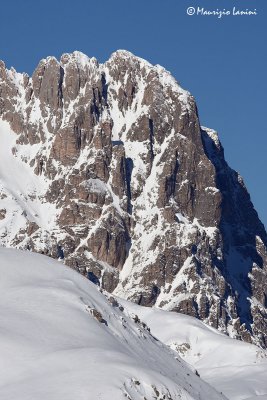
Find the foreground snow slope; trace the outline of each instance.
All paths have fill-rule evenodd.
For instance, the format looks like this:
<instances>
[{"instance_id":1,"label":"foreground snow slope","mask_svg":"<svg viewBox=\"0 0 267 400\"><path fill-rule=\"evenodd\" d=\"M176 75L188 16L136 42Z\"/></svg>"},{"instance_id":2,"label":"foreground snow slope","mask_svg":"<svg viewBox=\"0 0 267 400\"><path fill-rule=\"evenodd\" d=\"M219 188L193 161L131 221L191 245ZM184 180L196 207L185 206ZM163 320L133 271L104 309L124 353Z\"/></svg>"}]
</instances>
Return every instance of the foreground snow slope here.
<instances>
[{"instance_id":1,"label":"foreground snow slope","mask_svg":"<svg viewBox=\"0 0 267 400\"><path fill-rule=\"evenodd\" d=\"M169 348L151 336L147 328L120 307L114 299L99 292L97 287L76 272L45 256L8 249L0 248L0 303L0 398L7 400L118 400L122 399L143 400L162 399L213 400L226 399L202 380Z\"/></svg>"},{"instance_id":2,"label":"foreground snow slope","mask_svg":"<svg viewBox=\"0 0 267 400\"><path fill-rule=\"evenodd\" d=\"M137 314L151 329L151 333L164 343L177 351L182 357L186 361L196 368L202 378L208 382L218 390L223 392L230 400L267 400L267 383L266 379L267 371L267 352L255 346L240 341L234 340L192 317L176 313L168 312L159 309L142 307L132 303L121 300L120 301L129 311Z\"/></svg>"}]
</instances>

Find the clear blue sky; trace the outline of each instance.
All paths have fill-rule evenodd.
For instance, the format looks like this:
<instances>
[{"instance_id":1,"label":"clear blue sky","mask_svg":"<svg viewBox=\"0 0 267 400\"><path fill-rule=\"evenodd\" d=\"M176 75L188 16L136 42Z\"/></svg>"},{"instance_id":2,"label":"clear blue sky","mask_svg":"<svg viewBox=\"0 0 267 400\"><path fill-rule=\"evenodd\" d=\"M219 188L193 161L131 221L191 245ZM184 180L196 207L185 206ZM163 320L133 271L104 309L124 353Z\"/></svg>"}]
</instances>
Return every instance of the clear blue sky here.
<instances>
[{"instance_id":1,"label":"clear blue sky","mask_svg":"<svg viewBox=\"0 0 267 400\"><path fill-rule=\"evenodd\" d=\"M126 49L154 63L160 64L172 72L185 89L190 90L197 100L202 125L214 128L218 131L225 150L226 159L232 167L240 172L244 179L256 208L263 222L267 225L267 214L266 199L267 195L266 166L267 134L266 130L267 104L267 0L89 0L47 0L41 2L37 0L6 0L1 2L0 41L0 59L4 60L8 67L13 66L20 72L24 71L31 74L40 59L50 55L59 57L62 53L79 50L102 61L106 60L113 51L119 49ZM209 9L230 9L234 6L241 9L257 9L259 15L247 17L230 16L222 19L200 16L187 16L186 9L190 6L199 6Z\"/></svg>"}]
</instances>

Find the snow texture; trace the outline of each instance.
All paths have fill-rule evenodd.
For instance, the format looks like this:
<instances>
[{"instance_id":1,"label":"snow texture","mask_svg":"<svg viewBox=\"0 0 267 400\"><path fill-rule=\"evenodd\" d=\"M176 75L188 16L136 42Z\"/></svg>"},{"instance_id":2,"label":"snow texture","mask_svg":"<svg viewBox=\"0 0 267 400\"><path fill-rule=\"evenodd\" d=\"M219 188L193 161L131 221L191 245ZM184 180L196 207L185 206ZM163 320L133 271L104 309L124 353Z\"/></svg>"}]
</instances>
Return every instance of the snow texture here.
<instances>
[{"instance_id":1,"label":"snow texture","mask_svg":"<svg viewBox=\"0 0 267 400\"><path fill-rule=\"evenodd\" d=\"M267 400L267 384L266 380L267 366L267 352L254 345L235 340L221 333L217 330L192 317L176 313L161 310L154 308L142 307L124 300L118 299L128 311L134 313L151 328L151 333L164 343L174 350L176 350L181 357L197 370L201 378L221 392L231 400Z\"/></svg>"},{"instance_id":2,"label":"snow texture","mask_svg":"<svg viewBox=\"0 0 267 400\"><path fill-rule=\"evenodd\" d=\"M148 399L221 400L226 398L206 383L172 350L152 336L145 325L121 307L110 295L101 293L98 288L76 272L51 259L41 255L10 249L0 248L0 299L1 303L0 318L0 398L7 400L97 400L124 399L141 400Z\"/></svg>"}]
</instances>

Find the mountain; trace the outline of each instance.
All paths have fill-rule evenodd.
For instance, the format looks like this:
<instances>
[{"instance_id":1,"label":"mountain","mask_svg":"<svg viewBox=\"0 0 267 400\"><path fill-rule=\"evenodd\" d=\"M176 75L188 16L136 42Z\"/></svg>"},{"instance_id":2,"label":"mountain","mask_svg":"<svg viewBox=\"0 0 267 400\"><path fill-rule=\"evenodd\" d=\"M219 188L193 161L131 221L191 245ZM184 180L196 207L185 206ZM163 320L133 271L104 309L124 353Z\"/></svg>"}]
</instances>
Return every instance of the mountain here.
<instances>
[{"instance_id":1,"label":"mountain","mask_svg":"<svg viewBox=\"0 0 267 400\"><path fill-rule=\"evenodd\" d=\"M240 175L229 167L225 161L223 148L215 131L201 127L194 98L177 83L170 73L160 66L154 66L126 51L116 51L104 65L78 52L62 55L60 62L53 57L42 59L31 77L6 68L2 61L0 68L0 245L7 247L15 247L45 254L57 259L84 274L92 281L107 291L145 306L154 306L194 316L234 338L238 338L265 347L267 343L266 302L267 236Z\"/></svg>"},{"instance_id":2,"label":"mountain","mask_svg":"<svg viewBox=\"0 0 267 400\"><path fill-rule=\"evenodd\" d=\"M197 400L222 400L226 398L202 380L181 358L165 345L151 335L147 326L134 315L129 313L109 294L103 293L83 276L59 263L42 255L0 248L0 263L1 277L0 286L1 308L0 312L1 318L0 343L1 355L0 372L1 376L0 389L0 399L19 400L37 399L42 400L108 400L112 399L151 400L157 399L176 400L180 399Z\"/></svg>"}]
</instances>

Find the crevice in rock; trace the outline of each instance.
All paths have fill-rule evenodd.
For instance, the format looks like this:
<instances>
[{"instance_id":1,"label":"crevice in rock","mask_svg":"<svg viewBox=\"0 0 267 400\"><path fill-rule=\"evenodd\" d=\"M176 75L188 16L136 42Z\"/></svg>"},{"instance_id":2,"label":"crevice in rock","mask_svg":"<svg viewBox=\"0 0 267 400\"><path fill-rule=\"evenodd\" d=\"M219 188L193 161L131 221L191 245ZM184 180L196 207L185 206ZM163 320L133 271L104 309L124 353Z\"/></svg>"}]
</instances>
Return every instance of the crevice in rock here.
<instances>
[{"instance_id":1,"label":"crevice in rock","mask_svg":"<svg viewBox=\"0 0 267 400\"><path fill-rule=\"evenodd\" d=\"M166 179L165 184L166 202L167 203L172 196L175 196L176 188L176 180L179 168L179 164L177 151L176 150L175 158L175 162L174 166L173 171L170 176L167 176Z\"/></svg>"},{"instance_id":2,"label":"crevice in rock","mask_svg":"<svg viewBox=\"0 0 267 400\"><path fill-rule=\"evenodd\" d=\"M132 173L134 165L133 164L133 160L130 158L126 158L125 161L126 179L127 197L127 211L131 216L132 212L132 206L131 202L132 198L131 189L131 181Z\"/></svg>"},{"instance_id":3,"label":"crevice in rock","mask_svg":"<svg viewBox=\"0 0 267 400\"><path fill-rule=\"evenodd\" d=\"M154 158L154 126L153 121L150 117L149 119L149 129L150 145L151 162L152 165Z\"/></svg>"},{"instance_id":4,"label":"crevice in rock","mask_svg":"<svg viewBox=\"0 0 267 400\"><path fill-rule=\"evenodd\" d=\"M91 114L94 114L96 118L96 122L99 122L100 114L99 106L98 105L99 95L98 88L93 88L93 103L91 105Z\"/></svg>"},{"instance_id":5,"label":"crevice in rock","mask_svg":"<svg viewBox=\"0 0 267 400\"><path fill-rule=\"evenodd\" d=\"M100 286L100 282L98 277L91 271L88 271L87 273L87 277L90 281L98 286Z\"/></svg>"},{"instance_id":6,"label":"crevice in rock","mask_svg":"<svg viewBox=\"0 0 267 400\"><path fill-rule=\"evenodd\" d=\"M102 92L102 98L103 98L105 102L105 106L107 104L108 90L108 85L106 81L106 78L105 73L102 73L101 76Z\"/></svg>"},{"instance_id":7,"label":"crevice in rock","mask_svg":"<svg viewBox=\"0 0 267 400\"><path fill-rule=\"evenodd\" d=\"M64 70L60 65L59 74L58 90L58 94L59 104L58 104L61 108L63 105L63 86L64 74Z\"/></svg>"},{"instance_id":8,"label":"crevice in rock","mask_svg":"<svg viewBox=\"0 0 267 400\"><path fill-rule=\"evenodd\" d=\"M59 245L57 245L57 257L60 259L64 259L64 253L63 248Z\"/></svg>"},{"instance_id":9,"label":"crevice in rock","mask_svg":"<svg viewBox=\"0 0 267 400\"><path fill-rule=\"evenodd\" d=\"M76 150L80 150L81 148L81 129L76 125L74 126L75 142Z\"/></svg>"}]
</instances>

